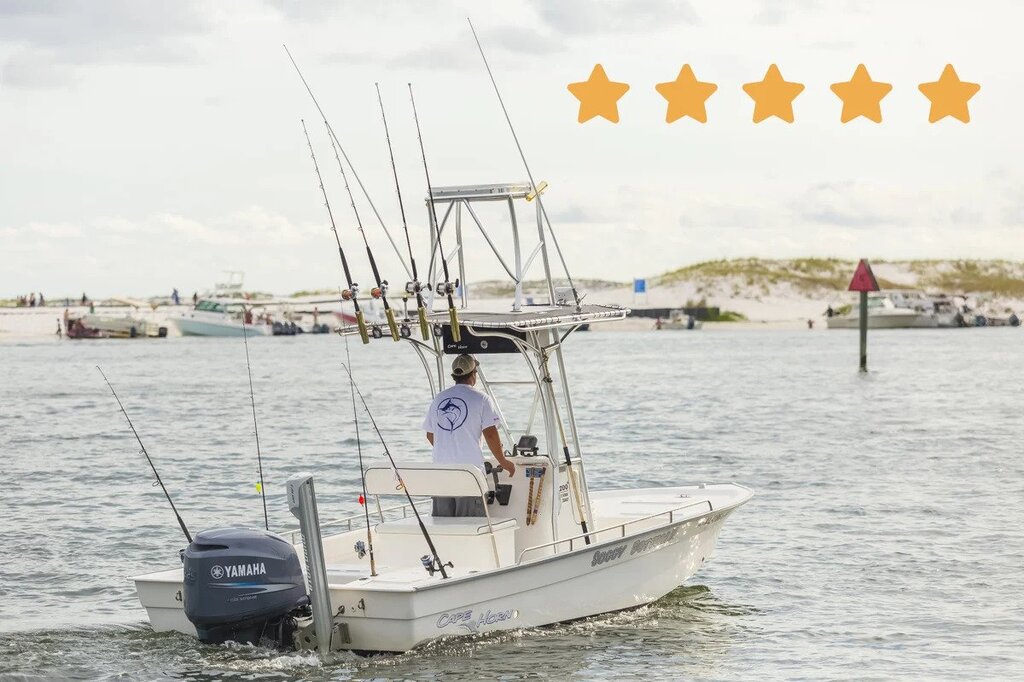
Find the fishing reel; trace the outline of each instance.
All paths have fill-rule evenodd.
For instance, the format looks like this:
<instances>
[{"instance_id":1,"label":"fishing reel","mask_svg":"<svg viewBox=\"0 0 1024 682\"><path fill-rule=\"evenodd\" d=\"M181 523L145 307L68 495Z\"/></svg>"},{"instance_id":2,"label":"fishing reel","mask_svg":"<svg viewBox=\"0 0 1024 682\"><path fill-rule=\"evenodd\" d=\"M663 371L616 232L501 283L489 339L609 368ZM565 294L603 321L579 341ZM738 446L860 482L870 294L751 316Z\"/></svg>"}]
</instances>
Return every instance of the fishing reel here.
<instances>
[{"instance_id":1,"label":"fishing reel","mask_svg":"<svg viewBox=\"0 0 1024 682\"><path fill-rule=\"evenodd\" d=\"M371 329L371 336L375 339L379 339L383 337L383 332L379 325L374 325Z\"/></svg>"},{"instance_id":2,"label":"fishing reel","mask_svg":"<svg viewBox=\"0 0 1024 682\"><path fill-rule=\"evenodd\" d=\"M439 339L443 337L443 326L439 323L435 323L433 326L433 333L434 337Z\"/></svg>"},{"instance_id":3,"label":"fishing reel","mask_svg":"<svg viewBox=\"0 0 1024 682\"><path fill-rule=\"evenodd\" d=\"M410 338L412 333L409 325L403 322L399 327L399 333L401 338Z\"/></svg>"},{"instance_id":4,"label":"fishing reel","mask_svg":"<svg viewBox=\"0 0 1024 682\"><path fill-rule=\"evenodd\" d=\"M421 558L421 563L430 576L439 571L444 567L453 568L452 562L441 564L439 559L437 559L430 555L423 555Z\"/></svg>"},{"instance_id":5,"label":"fishing reel","mask_svg":"<svg viewBox=\"0 0 1024 682\"><path fill-rule=\"evenodd\" d=\"M435 289L437 294L441 296L454 294L456 289L460 286L460 281L457 277L454 283L448 281L442 282L438 282Z\"/></svg>"},{"instance_id":6,"label":"fishing reel","mask_svg":"<svg viewBox=\"0 0 1024 682\"><path fill-rule=\"evenodd\" d=\"M341 292L341 296L344 301L348 301L356 299L358 294L359 289L359 285L356 283L352 283L348 289L343 289Z\"/></svg>"},{"instance_id":7,"label":"fishing reel","mask_svg":"<svg viewBox=\"0 0 1024 682\"><path fill-rule=\"evenodd\" d=\"M367 552L366 545L361 539L355 543L354 548L357 558L361 559L365 556Z\"/></svg>"},{"instance_id":8,"label":"fishing reel","mask_svg":"<svg viewBox=\"0 0 1024 682\"><path fill-rule=\"evenodd\" d=\"M379 299L386 295L389 285L387 280L382 280L379 287L375 287L371 289L371 296L375 299Z\"/></svg>"},{"instance_id":9,"label":"fishing reel","mask_svg":"<svg viewBox=\"0 0 1024 682\"><path fill-rule=\"evenodd\" d=\"M420 293L423 289L422 284L417 280L412 280L405 283L405 290L407 294L412 295L416 295Z\"/></svg>"}]
</instances>

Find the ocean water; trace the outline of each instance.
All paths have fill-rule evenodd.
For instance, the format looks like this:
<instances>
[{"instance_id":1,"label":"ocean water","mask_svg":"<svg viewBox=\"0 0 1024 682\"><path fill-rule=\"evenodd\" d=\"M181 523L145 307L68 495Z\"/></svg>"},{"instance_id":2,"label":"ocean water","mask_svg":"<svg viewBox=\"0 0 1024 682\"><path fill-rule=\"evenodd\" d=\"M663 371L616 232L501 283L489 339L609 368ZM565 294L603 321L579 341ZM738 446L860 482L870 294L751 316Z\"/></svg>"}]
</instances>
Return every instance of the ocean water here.
<instances>
[{"instance_id":1,"label":"ocean water","mask_svg":"<svg viewBox=\"0 0 1024 682\"><path fill-rule=\"evenodd\" d=\"M565 355L593 489L728 480L752 486L757 496L727 521L714 559L685 586L646 608L564 625L435 643L404 655L364 658L343 654L326 659L247 646L207 647L178 634L154 634L126 576L173 564L183 539L96 365L104 367L191 529L262 522L244 350L240 339L0 343L0 679L612 679L1004 679L1024 677L1024 334L1018 329L872 331L867 375L857 373L857 332L710 330L695 332L589 332L568 340ZM250 346L271 528L294 527L283 496L283 481L301 469L315 472L322 519L355 511L358 480L343 341L337 337L252 338ZM429 395L421 364L408 348L381 341L351 348L353 372L397 458L428 457L418 426ZM511 376L512 359L486 357L491 379ZM527 406L526 396L498 393L510 414ZM364 455L378 462L382 449L363 428Z\"/></svg>"}]
</instances>

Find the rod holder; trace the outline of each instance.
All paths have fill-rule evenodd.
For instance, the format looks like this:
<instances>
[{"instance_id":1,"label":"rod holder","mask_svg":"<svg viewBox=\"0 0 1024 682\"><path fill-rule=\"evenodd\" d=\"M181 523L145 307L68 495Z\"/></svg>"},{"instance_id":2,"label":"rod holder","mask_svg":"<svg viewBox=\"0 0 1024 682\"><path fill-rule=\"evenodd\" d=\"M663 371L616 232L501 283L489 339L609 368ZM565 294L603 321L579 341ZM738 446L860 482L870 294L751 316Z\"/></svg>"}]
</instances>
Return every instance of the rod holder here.
<instances>
[{"instance_id":1,"label":"rod holder","mask_svg":"<svg viewBox=\"0 0 1024 682\"><path fill-rule=\"evenodd\" d=\"M362 342L362 343L367 344L370 342L369 335L363 312L360 310L356 313L357 325Z\"/></svg>"},{"instance_id":2,"label":"rod holder","mask_svg":"<svg viewBox=\"0 0 1024 682\"><path fill-rule=\"evenodd\" d=\"M424 341L430 341L430 330L427 318L426 309L421 305L418 309L418 318L422 337Z\"/></svg>"},{"instance_id":3,"label":"rod holder","mask_svg":"<svg viewBox=\"0 0 1024 682\"><path fill-rule=\"evenodd\" d=\"M389 307L386 311L386 315L387 323L392 337L395 342L400 341L400 336L395 317L393 309Z\"/></svg>"},{"instance_id":4,"label":"rod holder","mask_svg":"<svg viewBox=\"0 0 1024 682\"><path fill-rule=\"evenodd\" d=\"M455 343L459 343L461 340L461 333L456 308L452 307L449 310L449 314L452 338Z\"/></svg>"}]
</instances>

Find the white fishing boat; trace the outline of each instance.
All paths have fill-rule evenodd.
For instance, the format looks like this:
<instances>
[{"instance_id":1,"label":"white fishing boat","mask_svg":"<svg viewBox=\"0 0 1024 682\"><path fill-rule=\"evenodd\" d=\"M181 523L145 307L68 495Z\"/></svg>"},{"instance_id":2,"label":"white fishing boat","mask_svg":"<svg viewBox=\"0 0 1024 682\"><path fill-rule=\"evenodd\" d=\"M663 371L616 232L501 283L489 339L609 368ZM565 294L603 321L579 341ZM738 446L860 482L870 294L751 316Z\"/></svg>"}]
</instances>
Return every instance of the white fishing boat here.
<instances>
[{"instance_id":1,"label":"white fishing boat","mask_svg":"<svg viewBox=\"0 0 1024 682\"><path fill-rule=\"evenodd\" d=\"M252 303L242 300L205 298L198 301L194 308L174 317L168 318L169 323L175 326L179 333L184 336L202 336L239 337L243 335L243 324L248 310L251 314ZM245 333L254 336L268 336L272 334L272 325L262 321L255 320L245 324Z\"/></svg>"},{"instance_id":2,"label":"white fishing boat","mask_svg":"<svg viewBox=\"0 0 1024 682\"><path fill-rule=\"evenodd\" d=\"M913 307L897 304L893 296L886 294L868 295L868 329L921 328L935 328L939 326L939 318L932 306L922 307ZM827 317L827 325L829 329L858 329L860 322L859 306L854 305L849 313Z\"/></svg>"},{"instance_id":3,"label":"white fishing boat","mask_svg":"<svg viewBox=\"0 0 1024 682\"><path fill-rule=\"evenodd\" d=\"M424 284L420 285L406 226L411 278L404 290L416 299L416 317L407 314L378 342L361 319L356 320L361 341L411 349L422 362L429 388L424 406L446 386L451 358L466 353L495 358L476 369L478 389L491 398L499 416L498 429L515 471L431 463L428 448L392 454L351 374L347 377L366 410L387 457L361 470L362 513L321 524L312 474L298 473L287 481L288 508L299 519L299 530L285 535L244 528L219 528L192 536L178 518L189 543L177 565L133 578L154 630L188 633L205 642L260 641L301 649L401 652L434 639L540 626L638 607L660 599L690 578L711 558L724 523L753 493L738 483L679 485L666 470L639 470L637 478L661 480L660 486L591 491L584 464L585 436L578 427L563 351L580 327L624 320L628 308L581 303L540 198L545 182L431 188L427 172L431 244ZM467 267L483 260L466 258L466 237L475 227L509 277L512 300L482 311L474 305L465 286ZM432 496L477 498L480 516L432 517L426 508ZM481 203L508 209L508 234L494 240L473 206ZM523 283L536 273L546 285L547 304L523 305ZM554 254L562 264L570 294L557 292L550 262ZM517 410L504 411L499 393L526 390ZM626 458L643 469L646 454L639 446L635 451L598 454ZM383 305L385 286L363 233L368 258ZM348 282L343 297L351 300L356 294L340 239L338 248ZM444 415L455 422L467 413L450 397ZM325 200L327 196L314 152L313 161ZM535 225L520 231L524 211ZM450 277L448 260L455 260L455 279ZM451 252L441 247L445 229ZM343 329L348 344L356 329ZM168 547L168 563L179 553ZM374 371L387 371L378 358Z\"/></svg>"},{"instance_id":4,"label":"white fishing boat","mask_svg":"<svg viewBox=\"0 0 1024 682\"><path fill-rule=\"evenodd\" d=\"M198 535L184 556L192 587L186 587L182 565L134 577L140 599L156 631L176 630L212 641L265 637L289 646L323 650L404 651L435 638L549 624L640 606L657 600L684 583L710 559L725 520L753 494L737 483L678 485L666 477L663 487L591 491L584 468L584 436L578 430L562 349L578 327L621 320L630 312L625 307L575 304L523 306L521 284L539 254L551 300L556 301L545 240L538 239L532 254L523 259L518 224L513 218L513 299L504 311L473 312L466 295L458 315L461 340L455 342L448 312L430 314L431 337L402 336L423 363L432 394L442 390L453 353L512 354L522 358L523 376L492 380L480 372L480 386L501 408L495 391L526 387L532 391L531 408L516 421L502 412L502 442L514 443L515 474L485 474L474 467L425 463L430 451L399 453L395 470L388 465L367 467L364 476L372 516L360 514L320 525L309 474L289 481L289 503L303 525L283 541L263 531L221 529ZM433 189L433 201L447 210L441 228L474 201L522 202L532 190L528 183ZM421 503L435 496L478 496L486 504L481 517L433 518ZM256 604L277 598L279 612L256 616L230 599L247 599ZM221 613L218 623L194 615L201 629L188 618L191 596L193 610ZM385 498L407 493L418 506L422 529L410 501L389 507ZM462 248L461 230L456 230L457 250ZM377 563L370 566L370 547Z\"/></svg>"}]
</instances>

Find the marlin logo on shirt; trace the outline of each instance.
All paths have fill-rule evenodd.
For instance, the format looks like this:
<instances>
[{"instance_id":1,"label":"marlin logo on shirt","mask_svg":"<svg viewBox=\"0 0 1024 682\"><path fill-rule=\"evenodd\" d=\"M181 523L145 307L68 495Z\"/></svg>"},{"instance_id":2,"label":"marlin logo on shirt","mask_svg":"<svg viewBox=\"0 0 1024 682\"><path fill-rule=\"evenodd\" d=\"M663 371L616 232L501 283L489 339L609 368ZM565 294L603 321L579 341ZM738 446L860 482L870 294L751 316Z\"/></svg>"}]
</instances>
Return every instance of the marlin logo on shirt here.
<instances>
[{"instance_id":1,"label":"marlin logo on shirt","mask_svg":"<svg viewBox=\"0 0 1024 682\"><path fill-rule=\"evenodd\" d=\"M462 426L468 415L468 410L465 401L457 397L448 397L439 404L437 410L437 424L440 429L451 432L456 430Z\"/></svg>"}]
</instances>

